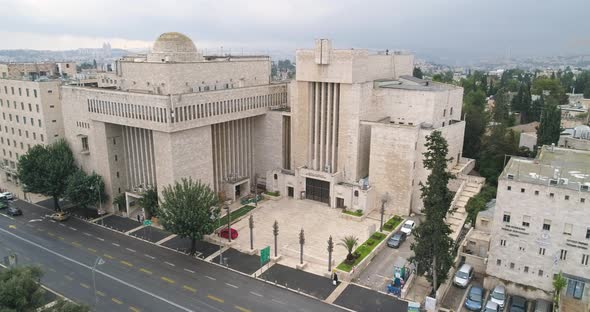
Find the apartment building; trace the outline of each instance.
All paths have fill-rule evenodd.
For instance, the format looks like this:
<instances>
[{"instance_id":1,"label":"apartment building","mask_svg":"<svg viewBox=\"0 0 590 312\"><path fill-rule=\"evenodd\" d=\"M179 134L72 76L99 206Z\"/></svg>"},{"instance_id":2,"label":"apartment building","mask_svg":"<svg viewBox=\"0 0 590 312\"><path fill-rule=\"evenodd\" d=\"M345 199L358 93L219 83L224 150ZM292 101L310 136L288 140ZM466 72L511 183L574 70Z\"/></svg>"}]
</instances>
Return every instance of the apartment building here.
<instances>
[{"instance_id":1,"label":"apartment building","mask_svg":"<svg viewBox=\"0 0 590 312\"><path fill-rule=\"evenodd\" d=\"M564 293L565 299L578 303L587 309L590 298L590 217L586 209L590 209L590 151L544 146L536 159L511 158L499 179L496 205L485 280L484 285L489 288L499 283L504 283L509 293L535 298L551 299L553 289L552 282L555 274L561 272L568 282Z\"/></svg>"}]
</instances>

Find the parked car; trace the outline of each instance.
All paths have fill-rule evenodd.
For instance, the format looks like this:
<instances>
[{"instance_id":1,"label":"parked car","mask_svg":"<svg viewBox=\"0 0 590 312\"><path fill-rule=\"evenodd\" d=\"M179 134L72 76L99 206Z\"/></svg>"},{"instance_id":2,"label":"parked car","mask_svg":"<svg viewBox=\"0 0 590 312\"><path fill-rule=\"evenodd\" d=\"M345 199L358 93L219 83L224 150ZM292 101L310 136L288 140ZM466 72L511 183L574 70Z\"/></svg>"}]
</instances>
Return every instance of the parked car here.
<instances>
[{"instance_id":1,"label":"parked car","mask_svg":"<svg viewBox=\"0 0 590 312\"><path fill-rule=\"evenodd\" d=\"M473 277L474 271L472 266L468 264L463 264L456 272L454 276L453 283L455 285L462 288L466 288Z\"/></svg>"},{"instance_id":2,"label":"parked car","mask_svg":"<svg viewBox=\"0 0 590 312\"><path fill-rule=\"evenodd\" d=\"M9 206L7 210L7 214L11 216L17 216L22 215L22 211L18 208L17 207Z\"/></svg>"},{"instance_id":3,"label":"parked car","mask_svg":"<svg viewBox=\"0 0 590 312\"><path fill-rule=\"evenodd\" d=\"M2 192L4 193L0 193L0 198L4 198L8 200L13 200L14 198L13 194L10 192Z\"/></svg>"},{"instance_id":4,"label":"parked car","mask_svg":"<svg viewBox=\"0 0 590 312\"><path fill-rule=\"evenodd\" d=\"M518 296L511 296L510 301L508 312L527 312L528 305L526 299L522 297Z\"/></svg>"},{"instance_id":5,"label":"parked car","mask_svg":"<svg viewBox=\"0 0 590 312\"><path fill-rule=\"evenodd\" d=\"M223 238L228 238L229 235L228 235L230 231L229 232L228 228L225 228L220 231L219 236ZM238 236L238 231L232 228L231 229L231 239L236 239Z\"/></svg>"},{"instance_id":6,"label":"parked car","mask_svg":"<svg viewBox=\"0 0 590 312\"><path fill-rule=\"evenodd\" d=\"M406 233L399 231L398 232L391 236L387 243L388 246L393 248L397 248L401 246L401 244L405 241L407 236Z\"/></svg>"},{"instance_id":7,"label":"parked car","mask_svg":"<svg viewBox=\"0 0 590 312\"><path fill-rule=\"evenodd\" d=\"M9 207L9 204L7 202L0 200L0 209L5 209Z\"/></svg>"},{"instance_id":8,"label":"parked car","mask_svg":"<svg viewBox=\"0 0 590 312\"><path fill-rule=\"evenodd\" d=\"M499 305L500 309L503 310L506 302L506 290L504 286L502 285L499 285L495 286L491 294L490 295L491 300Z\"/></svg>"},{"instance_id":9,"label":"parked car","mask_svg":"<svg viewBox=\"0 0 590 312\"><path fill-rule=\"evenodd\" d=\"M472 286L469 290L464 306L469 310L474 311L481 311L483 302L483 288L479 286Z\"/></svg>"},{"instance_id":10,"label":"parked car","mask_svg":"<svg viewBox=\"0 0 590 312\"><path fill-rule=\"evenodd\" d=\"M534 302L534 307L533 312L551 312L552 310L552 304L549 302L544 300L538 299Z\"/></svg>"},{"instance_id":11,"label":"parked car","mask_svg":"<svg viewBox=\"0 0 590 312\"><path fill-rule=\"evenodd\" d=\"M407 220L402 226L400 231L404 233L408 236L410 236L415 226L415 222L412 220Z\"/></svg>"},{"instance_id":12,"label":"parked car","mask_svg":"<svg viewBox=\"0 0 590 312\"><path fill-rule=\"evenodd\" d=\"M62 212L56 212L50 216L50 218L56 221L66 221L70 217L68 213Z\"/></svg>"},{"instance_id":13,"label":"parked car","mask_svg":"<svg viewBox=\"0 0 590 312\"><path fill-rule=\"evenodd\" d=\"M482 312L498 312L500 311L500 307L497 303L493 302L490 298L490 300L488 300Z\"/></svg>"}]
</instances>

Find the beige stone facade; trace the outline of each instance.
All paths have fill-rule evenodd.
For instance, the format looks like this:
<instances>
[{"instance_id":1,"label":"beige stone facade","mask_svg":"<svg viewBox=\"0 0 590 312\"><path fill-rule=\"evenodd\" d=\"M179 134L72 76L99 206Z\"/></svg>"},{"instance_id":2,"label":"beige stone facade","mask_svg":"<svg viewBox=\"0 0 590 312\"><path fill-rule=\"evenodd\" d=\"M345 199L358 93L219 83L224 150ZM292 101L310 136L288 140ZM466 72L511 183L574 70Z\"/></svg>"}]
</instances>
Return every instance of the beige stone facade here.
<instances>
[{"instance_id":1,"label":"beige stone facade","mask_svg":"<svg viewBox=\"0 0 590 312\"><path fill-rule=\"evenodd\" d=\"M287 85L270 83L270 57L202 56L186 36L176 33L168 33L158 37L151 54L125 57L117 62L116 72L100 75L98 88L67 86L62 87L62 102L64 107L65 133L77 160L86 171L95 171L102 176L110 199L125 192L139 193L148 188L157 186L159 190L185 177L190 177L208 184L227 199L234 200L251 192L257 176L263 179L268 169L281 167L288 155L282 151L289 149L283 145L283 127L289 124ZM112 211L112 204L105 208Z\"/></svg>"},{"instance_id":2,"label":"beige stone facade","mask_svg":"<svg viewBox=\"0 0 590 312\"><path fill-rule=\"evenodd\" d=\"M50 144L55 140L64 137L62 114L62 109L60 101L60 81L54 80L37 81L20 79L0 79L0 142L1 152L0 171L2 171L0 181L9 181L17 182L16 174L18 163L18 157L23 155L33 146L37 144Z\"/></svg>"},{"instance_id":3,"label":"beige stone facade","mask_svg":"<svg viewBox=\"0 0 590 312\"><path fill-rule=\"evenodd\" d=\"M330 40L321 39L316 41L315 49L297 51L297 79L291 83L292 131L292 148L290 168L276 168L267 175L267 185L272 189L299 199L314 199L325 203L332 207L369 212L379 206L384 199L387 211L402 215L420 211L422 204L419 194L419 181L425 181L428 173L422 166L425 137L436 130L441 131L449 143L449 156L454 159L449 165L449 169L460 161L463 141L464 123L461 119L462 88L417 79L411 76L413 68L413 55L398 53L388 53L370 54L367 50L351 49L343 50L333 49Z\"/></svg>"}]
</instances>

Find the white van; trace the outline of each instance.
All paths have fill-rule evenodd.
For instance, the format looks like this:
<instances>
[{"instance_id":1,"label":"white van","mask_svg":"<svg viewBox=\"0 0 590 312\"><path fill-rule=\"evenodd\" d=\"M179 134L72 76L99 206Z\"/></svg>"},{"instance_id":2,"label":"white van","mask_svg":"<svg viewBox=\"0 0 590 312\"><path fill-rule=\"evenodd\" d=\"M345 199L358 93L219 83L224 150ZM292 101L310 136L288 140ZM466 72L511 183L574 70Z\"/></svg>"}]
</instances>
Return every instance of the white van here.
<instances>
[{"instance_id":1,"label":"white van","mask_svg":"<svg viewBox=\"0 0 590 312\"><path fill-rule=\"evenodd\" d=\"M473 277L473 272L474 274L473 268L471 265L467 264L463 264L457 271L454 276L453 283L457 286L462 288L466 288Z\"/></svg>"}]
</instances>

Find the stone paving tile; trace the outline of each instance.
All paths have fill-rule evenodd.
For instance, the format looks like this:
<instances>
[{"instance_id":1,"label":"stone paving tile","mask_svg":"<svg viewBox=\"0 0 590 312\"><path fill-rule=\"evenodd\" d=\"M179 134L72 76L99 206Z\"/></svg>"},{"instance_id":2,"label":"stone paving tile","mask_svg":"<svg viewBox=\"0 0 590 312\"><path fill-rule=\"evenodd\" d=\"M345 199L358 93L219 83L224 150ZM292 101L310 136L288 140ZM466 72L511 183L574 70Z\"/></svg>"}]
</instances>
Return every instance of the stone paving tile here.
<instances>
[{"instance_id":1,"label":"stone paving tile","mask_svg":"<svg viewBox=\"0 0 590 312\"><path fill-rule=\"evenodd\" d=\"M238 271L248 274L252 274L257 271L260 267L260 257L257 255L250 255L242 253L235 249L229 248L228 250L224 251L222 256L225 260L227 257L227 266ZM219 256L217 256L210 262L219 263Z\"/></svg>"},{"instance_id":2,"label":"stone paving tile","mask_svg":"<svg viewBox=\"0 0 590 312\"><path fill-rule=\"evenodd\" d=\"M130 235L146 240L153 242L157 242L171 235L172 235L172 233L156 228L152 226L146 226L136 231L129 233Z\"/></svg>"},{"instance_id":3,"label":"stone paving tile","mask_svg":"<svg viewBox=\"0 0 590 312\"><path fill-rule=\"evenodd\" d=\"M182 238L177 236L167 241L162 244L163 246L177 250L186 253L190 250L191 239L187 238ZM204 241L197 241L196 244L197 256L202 258L206 258L216 252L220 249L219 245L211 243Z\"/></svg>"},{"instance_id":4,"label":"stone paving tile","mask_svg":"<svg viewBox=\"0 0 590 312\"><path fill-rule=\"evenodd\" d=\"M333 303L360 312L386 312L405 312L408 308L408 304L406 301L400 300L390 295L388 295L355 285L350 283L347 287Z\"/></svg>"},{"instance_id":5,"label":"stone paving tile","mask_svg":"<svg viewBox=\"0 0 590 312\"><path fill-rule=\"evenodd\" d=\"M111 215L97 222L98 223L118 231L122 232L126 232L135 228L141 225L140 223L136 221L131 219L113 215Z\"/></svg>"},{"instance_id":6,"label":"stone paving tile","mask_svg":"<svg viewBox=\"0 0 590 312\"><path fill-rule=\"evenodd\" d=\"M295 269L279 264L275 264L263 273L259 278L280 284L292 289L300 291L320 299L324 300L333 292L336 287L332 283L332 279L307 272Z\"/></svg>"}]
</instances>

